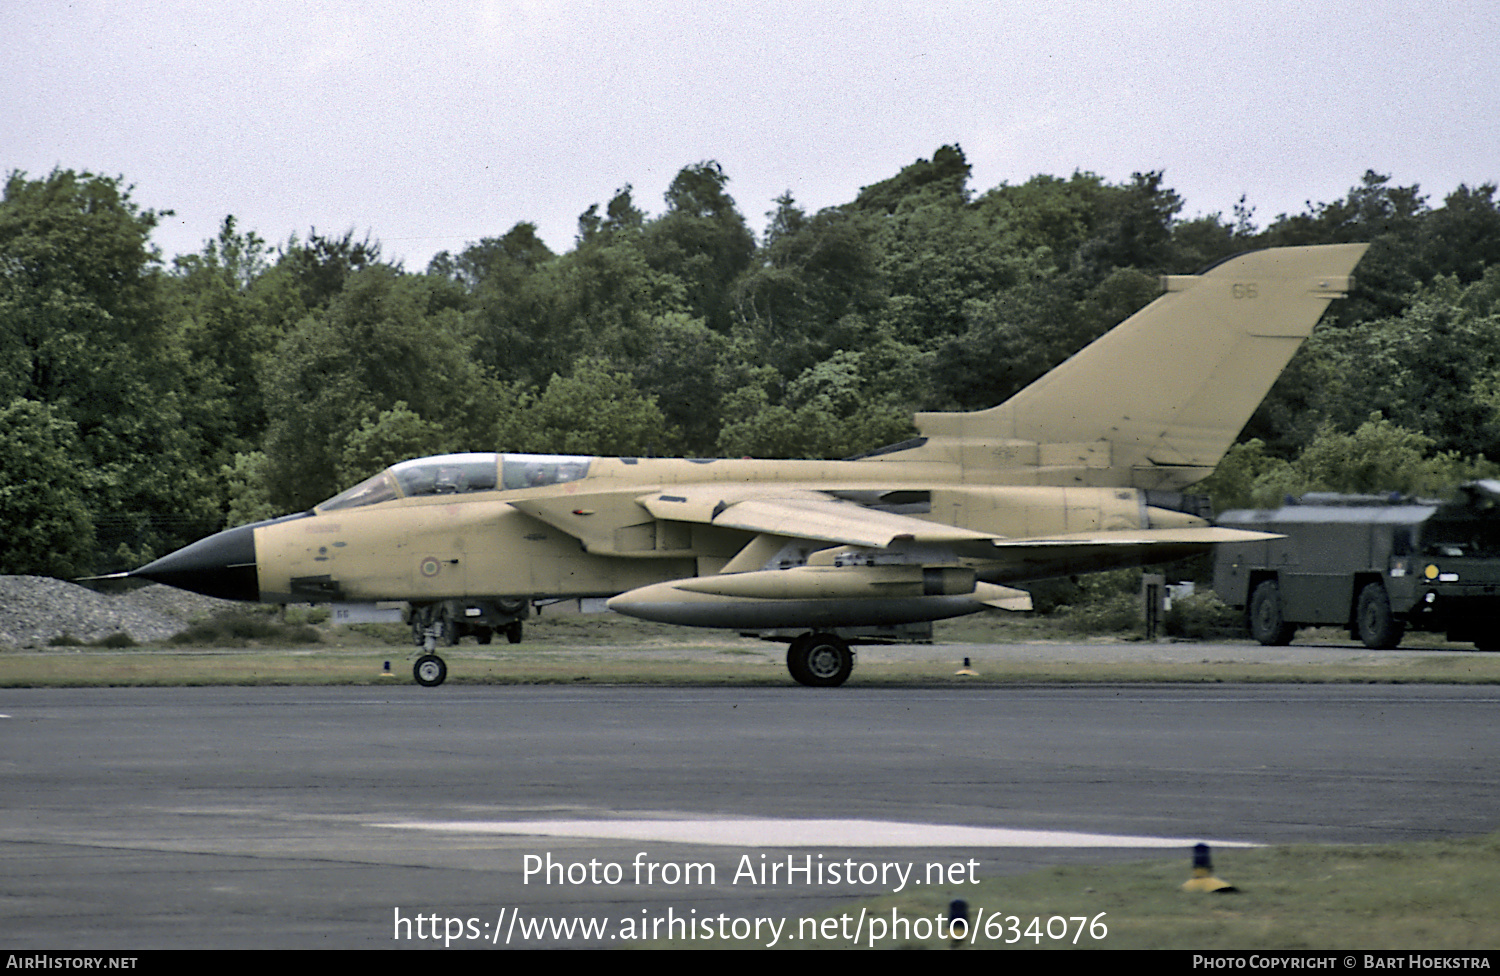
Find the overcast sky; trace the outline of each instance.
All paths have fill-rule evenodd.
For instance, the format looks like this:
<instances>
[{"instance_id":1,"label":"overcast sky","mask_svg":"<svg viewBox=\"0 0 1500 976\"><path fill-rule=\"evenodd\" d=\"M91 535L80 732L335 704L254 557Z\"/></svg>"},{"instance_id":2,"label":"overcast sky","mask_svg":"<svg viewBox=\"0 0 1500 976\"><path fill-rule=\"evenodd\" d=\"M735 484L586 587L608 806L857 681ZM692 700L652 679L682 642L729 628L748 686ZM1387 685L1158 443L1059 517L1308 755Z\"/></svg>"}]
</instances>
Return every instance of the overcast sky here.
<instances>
[{"instance_id":1,"label":"overcast sky","mask_svg":"<svg viewBox=\"0 0 1500 976\"><path fill-rule=\"evenodd\" d=\"M154 239L166 256L199 250L227 213L274 244L294 233L370 234L410 270L423 270L430 256L532 221L555 251L571 248L578 214L632 183L638 207L659 214L666 185L683 165L717 159L752 230L762 232L773 200L787 189L808 212L838 204L944 144L959 143L973 166L972 190L1089 170L1114 183L1157 168L1186 201L1185 216L1229 211L1244 193L1262 226L1277 215L1341 197L1369 168L1421 186L1435 206L1458 185L1500 181L1500 5L1475 0L1203 3L1060 0L1012 2L570 0L280 0L198 3L181 0L0 0L0 168L39 177L58 167L124 176L142 207L171 211Z\"/></svg>"}]
</instances>

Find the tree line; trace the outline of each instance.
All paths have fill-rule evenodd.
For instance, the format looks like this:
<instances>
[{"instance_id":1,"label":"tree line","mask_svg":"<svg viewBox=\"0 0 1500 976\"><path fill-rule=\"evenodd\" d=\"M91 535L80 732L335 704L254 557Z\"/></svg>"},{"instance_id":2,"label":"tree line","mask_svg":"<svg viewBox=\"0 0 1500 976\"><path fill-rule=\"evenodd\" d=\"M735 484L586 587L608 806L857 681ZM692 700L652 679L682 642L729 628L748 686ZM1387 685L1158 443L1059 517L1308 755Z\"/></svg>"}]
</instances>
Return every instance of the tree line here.
<instances>
[{"instance_id":1,"label":"tree line","mask_svg":"<svg viewBox=\"0 0 1500 976\"><path fill-rule=\"evenodd\" d=\"M1500 216L1495 185L1461 186L1435 204L1417 188L1369 171L1344 197L1259 225L1245 200L1230 214L1182 218L1184 201L1153 171L1114 184L1086 171L975 191L962 149L947 145L839 205L810 214L788 194L776 199L757 236L729 193L729 176L713 161L683 167L666 192L662 212L648 216L627 186L581 215L572 249L555 254L526 222L410 271L383 258L378 240L316 231L273 246L229 216L200 252L163 262L150 239L163 214L139 207L122 178L59 169L41 178L11 172L0 205L0 517L7 527L0 572L65 576L130 567L225 525L305 509L394 460L458 450L637 455L843 457L910 437L913 411L983 408L1000 402L1155 297L1159 274L1189 273L1243 250L1284 245L1370 241L1353 288L1299 353L1208 487L1220 507L1266 502L1302 489L1435 491L1462 479L1493 474L1500 449Z\"/></svg>"}]
</instances>

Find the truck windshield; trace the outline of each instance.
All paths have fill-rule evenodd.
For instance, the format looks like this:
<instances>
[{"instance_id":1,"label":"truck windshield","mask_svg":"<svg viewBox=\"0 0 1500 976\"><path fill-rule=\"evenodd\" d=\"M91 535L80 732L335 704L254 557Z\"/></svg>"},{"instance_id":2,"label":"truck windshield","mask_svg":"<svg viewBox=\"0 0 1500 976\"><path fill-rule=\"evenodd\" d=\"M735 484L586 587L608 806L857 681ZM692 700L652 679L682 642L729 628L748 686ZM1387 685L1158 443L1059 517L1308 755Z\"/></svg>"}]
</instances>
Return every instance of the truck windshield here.
<instances>
[{"instance_id":1,"label":"truck windshield","mask_svg":"<svg viewBox=\"0 0 1500 976\"><path fill-rule=\"evenodd\" d=\"M1422 529L1424 553L1434 556L1500 558L1500 521L1487 518L1467 519L1433 519Z\"/></svg>"}]
</instances>

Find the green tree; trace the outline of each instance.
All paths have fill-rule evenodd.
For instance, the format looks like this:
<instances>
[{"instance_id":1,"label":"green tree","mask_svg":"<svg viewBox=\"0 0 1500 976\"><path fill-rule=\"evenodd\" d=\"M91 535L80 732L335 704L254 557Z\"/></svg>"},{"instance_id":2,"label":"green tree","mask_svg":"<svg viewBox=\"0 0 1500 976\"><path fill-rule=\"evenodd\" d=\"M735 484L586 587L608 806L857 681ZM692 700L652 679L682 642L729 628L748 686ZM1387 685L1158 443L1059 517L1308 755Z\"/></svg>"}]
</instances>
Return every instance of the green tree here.
<instances>
[{"instance_id":1,"label":"green tree","mask_svg":"<svg viewBox=\"0 0 1500 976\"><path fill-rule=\"evenodd\" d=\"M1486 183L1473 188L1463 184L1445 198L1443 206L1427 213L1420 224L1421 276L1428 281L1442 275L1453 275L1460 283L1467 284L1482 278L1487 269L1500 266L1500 202L1494 198L1498 187L1493 183Z\"/></svg>"},{"instance_id":2,"label":"green tree","mask_svg":"<svg viewBox=\"0 0 1500 976\"><path fill-rule=\"evenodd\" d=\"M1433 458L1433 440L1423 434L1405 429L1377 414L1372 415L1352 433L1341 433L1326 427L1293 464L1293 473L1310 490L1325 490L1346 493L1391 492L1411 493L1429 491L1448 486L1431 484L1435 469L1445 481L1454 457Z\"/></svg>"},{"instance_id":3,"label":"green tree","mask_svg":"<svg viewBox=\"0 0 1500 976\"><path fill-rule=\"evenodd\" d=\"M678 442L655 441L655 449L661 452L704 456L714 451L721 423L722 397L736 384L737 372L732 339L707 327L702 321L679 312L657 316L652 325L654 335L643 356L631 365L630 374L637 390L647 398L655 401L662 414L667 429L677 432Z\"/></svg>"},{"instance_id":4,"label":"green tree","mask_svg":"<svg viewBox=\"0 0 1500 976\"><path fill-rule=\"evenodd\" d=\"M1121 267L1150 272L1181 272L1179 252L1189 249L1211 251L1224 247L1218 220L1182 225L1176 220L1184 201L1164 184L1162 172L1135 173L1127 184L1110 184L1095 173L1077 171L1068 180L1041 174L1018 186L1003 185L987 192L976 202L979 208L992 213L1014 236L1016 249L1031 256L1036 265L1052 272L1069 275L1078 298ZM1248 234L1248 216L1233 232L1243 240ZM1185 259L1194 263L1201 254L1189 252Z\"/></svg>"},{"instance_id":5,"label":"green tree","mask_svg":"<svg viewBox=\"0 0 1500 976\"><path fill-rule=\"evenodd\" d=\"M837 351L825 361L812 366L786 386L781 402L773 403L768 388L776 386L777 374L768 368L759 371L759 383L751 382L725 397L724 422L718 445L721 455L775 458L836 458L853 456L914 435L910 403L921 372L910 349L888 341L859 352Z\"/></svg>"},{"instance_id":6,"label":"green tree","mask_svg":"<svg viewBox=\"0 0 1500 976\"><path fill-rule=\"evenodd\" d=\"M283 332L264 295L253 287L269 267L267 246L255 232L239 233L234 216L226 216L216 238L205 243L201 253L178 257L166 283L171 312L185 356L185 369L181 376L186 398L184 409L189 423L198 428L214 453L215 466L228 463L233 454L248 449L263 436L266 420L258 373L262 362L274 349Z\"/></svg>"},{"instance_id":7,"label":"green tree","mask_svg":"<svg viewBox=\"0 0 1500 976\"><path fill-rule=\"evenodd\" d=\"M407 459L461 451L466 445L456 444L440 423L423 418L409 408L406 402L398 400L391 408L368 420L349 436L345 444L339 469L339 483L352 486L391 465Z\"/></svg>"},{"instance_id":8,"label":"green tree","mask_svg":"<svg viewBox=\"0 0 1500 976\"><path fill-rule=\"evenodd\" d=\"M755 239L726 189L729 179L717 162L708 161L681 169L665 193L667 211L646 225L641 245L650 267L683 283L686 311L716 331L727 332L731 324L732 290L737 277L749 267L756 248Z\"/></svg>"},{"instance_id":9,"label":"green tree","mask_svg":"<svg viewBox=\"0 0 1500 976\"><path fill-rule=\"evenodd\" d=\"M894 339L927 348L965 330L969 303L988 301L1024 282L1033 270L1027 259L1012 246L1007 229L986 212L965 207L953 208L945 198L921 205L905 207L886 221L878 238L881 249L880 272L889 297L877 319Z\"/></svg>"},{"instance_id":10,"label":"green tree","mask_svg":"<svg viewBox=\"0 0 1500 976\"><path fill-rule=\"evenodd\" d=\"M1269 442L1262 430L1280 433L1279 450L1285 455L1307 444L1323 425L1350 432L1376 410L1399 426L1431 438L1437 450L1472 455L1500 456L1500 420L1494 378L1500 375L1500 306L1492 297L1500 291L1500 272L1464 287L1454 278L1442 278L1415 291L1408 306L1399 314L1345 328L1321 326L1295 358L1258 414L1252 429Z\"/></svg>"},{"instance_id":11,"label":"green tree","mask_svg":"<svg viewBox=\"0 0 1500 976\"><path fill-rule=\"evenodd\" d=\"M567 375L579 359L631 364L647 355L655 331L653 323L660 316L687 310L683 283L673 275L653 268L646 258L641 227L626 187L611 201L609 221L597 217L595 206L580 219L580 238L574 250L545 265L533 279L534 289L526 294L527 314L519 318L525 361L516 369L498 371L503 379L518 379L531 386L544 386L552 375Z\"/></svg>"},{"instance_id":12,"label":"green tree","mask_svg":"<svg viewBox=\"0 0 1500 976\"><path fill-rule=\"evenodd\" d=\"M231 462L222 466L220 470L221 478L226 486L226 525L235 526L271 519L287 512L271 498L271 476L268 457L261 450L235 454Z\"/></svg>"},{"instance_id":13,"label":"green tree","mask_svg":"<svg viewBox=\"0 0 1500 976\"><path fill-rule=\"evenodd\" d=\"M57 417L75 424L81 459L90 472L90 505L99 545L125 564L188 541L214 526L218 507L217 484L180 378L188 371L187 354L177 333L169 328L158 257L148 240L161 215L138 207L118 179L58 170L41 181L10 174L0 213L0 399L24 398L49 405Z\"/></svg>"},{"instance_id":14,"label":"green tree","mask_svg":"<svg viewBox=\"0 0 1500 976\"><path fill-rule=\"evenodd\" d=\"M975 299L965 305L966 329L937 345L933 367L933 382L937 392L936 406L961 409L982 409L1002 402L1076 351L1096 333L1068 284L1056 276L1034 281L986 299Z\"/></svg>"},{"instance_id":15,"label":"green tree","mask_svg":"<svg viewBox=\"0 0 1500 976\"><path fill-rule=\"evenodd\" d=\"M1197 484L1192 490L1211 496L1214 512L1221 513L1236 509L1279 506L1281 496L1276 494L1297 483L1290 461L1270 455L1264 442L1258 439L1252 439L1232 446L1210 476Z\"/></svg>"},{"instance_id":16,"label":"green tree","mask_svg":"<svg viewBox=\"0 0 1500 976\"><path fill-rule=\"evenodd\" d=\"M0 524L5 524L5 545L0 547L0 574L41 575L68 578L88 572L93 560L94 527L85 499L88 488L80 461L81 451L73 424L60 418L45 404L17 397L0 410Z\"/></svg>"},{"instance_id":17,"label":"green tree","mask_svg":"<svg viewBox=\"0 0 1500 976\"><path fill-rule=\"evenodd\" d=\"M265 440L267 495L284 512L307 508L345 487L339 477L351 436L402 401L410 412L448 432L454 441L477 444L487 437L496 416L498 386L475 364L461 314L450 308L433 309L434 281L426 276L407 275L383 264L356 271L325 311L308 315L282 342L263 373L269 424Z\"/></svg>"},{"instance_id":18,"label":"green tree","mask_svg":"<svg viewBox=\"0 0 1500 976\"><path fill-rule=\"evenodd\" d=\"M1096 225L1099 200L1107 191L1104 179L1092 173L1076 172L1068 180L1040 174L1019 185L1002 185L985 192L976 203L980 209L993 212L997 221L1007 227L1014 236L1017 250L1029 254L1038 265L1052 272L1067 271L1079 247L1090 238Z\"/></svg>"},{"instance_id":19,"label":"green tree","mask_svg":"<svg viewBox=\"0 0 1500 976\"><path fill-rule=\"evenodd\" d=\"M1110 188L1099 197L1091 237L1079 246L1074 265L1089 282L1101 282L1118 269L1127 268L1154 273L1171 270L1173 225L1184 203L1178 194L1163 184L1164 174L1160 171L1133 174L1130 183Z\"/></svg>"},{"instance_id":20,"label":"green tree","mask_svg":"<svg viewBox=\"0 0 1500 976\"><path fill-rule=\"evenodd\" d=\"M879 222L869 214L850 208L831 208L808 218L787 194L777 200L778 208L771 213L766 245L755 262L737 281L734 291L737 340L756 349L756 362L774 365L788 381L834 351L858 340L851 332L874 320L887 299L875 239Z\"/></svg>"},{"instance_id":21,"label":"green tree","mask_svg":"<svg viewBox=\"0 0 1500 976\"><path fill-rule=\"evenodd\" d=\"M628 375L613 371L599 361L581 361L569 376L553 376L540 396L513 392L493 432L499 451L529 453L556 453L613 456L648 456L662 453L663 447L675 443L676 433L670 430L654 399L637 391Z\"/></svg>"},{"instance_id":22,"label":"green tree","mask_svg":"<svg viewBox=\"0 0 1500 976\"><path fill-rule=\"evenodd\" d=\"M856 209L887 215L895 213L914 198L945 201L954 205L968 203L968 182L972 169L959 145L941 146L929 161L920 159L905 167L895 176L862 188L852 205Z\"/></svg>"},{"instance_id":23,"label":"green tree","mask_svg":"<svg viewBox=\"0 0 1500 976\"><path fill-rule=\"evenodd\" d=\"M558 259L537 236L535 224L521 222L500 238L486 238L467 247L455 258L445 252L434 258L428 273L460 283L468 296L466 313L475 342L475 358L503 380L538 382L568 363L568 351L553 349L549 334L554 330L555 280L554 268Z\"/></svg>"},{"instance_id":24,"label":"green tree","mask_svg":"<svg viewBox=\"0 0 1500 976\"><path fill-rule=\"evenodd\" d=\"M22 396L48 403L65 403L85 425L97 419L91 412L111 410L106 393L119 378L115 366L140 364L163 341L158 270L148 238L162 215L136 206L118 179L57 170L44 180L32 181L17 171L9 176L0 208L0 343L4 343L0 396Z\"/></svg>"},{"instance_id":25,"label":"green tree","mask_svg":"<svg viewBox=\"0 0 1500 976\"><path fill-rule=\"evenodd\" d=\"M1235 208L1235 223L1227 223L1219 213L1174 222L1171 233L1171 266L1174 273L1194 273L1244 251L1254 249L1254 227L1251 221L1253 211L1243 195Z\"/></svg>"},{"instance_id":26,"label":"green tree","mask_svg":"<svg viewBox=\"0 0 1500 976\"><path fill-rule=\"evenodd\" d=\"M1426 213L1426 202L1418 186L1393 186L1390 176L1367 170L1358 186L1352 188L1342 200L1310 206L1304 214L1278 217L1255 242L1260 247L1360 242L1371 244L1358 266L1349 296L1332 307L1328 319L1334 327L1345 328L1361 321L1399 314L1407 298L1420 281L1420 228Z\"/></svg>"},{"instance_id":27,"label":"green tree","mask_svg":"<svg viewBox=\"0 0 1500 976\"><path fill-rule=\"evenodd\" d=\"M1500 420L1495 403L1484 396L1487 381L1500 374L1500 308L1479 316L1465 309L1463 291L1455 279L1445 278L1421 290L1400 316L1369 324L1341 348L1346 382L1354 400L1384 414L1398 424L1431 437L1438 449L1466 455L1485 454L1500 456ZM1344 419L1328 411L1335 422Z\"/></svg>"},{"instance_id":28,"label":"green tree","mask_svg":"<svg viewBox=\"0 0 1500 976\"><path fill-rule=\"evenodd\" d=\"M1216 511L1247 507L1277 507L1286 499L1314 491L1361 494L1395 493L1437 498L1464 481L1495 476L1500 467L1482 457L1464 458L1453 452L1436 451L1432 438L1404 428L1374 412L1350 434L1325 425L1297 458L1290 462L1268 455L1264 444L1256 439L1233 447L1213 475L1198 486L1213 497Z\"/></svg>"},{"instance_id":29,"label":"green tree","mask_svg":"<svg viewBox=\"0 0 1500 976\"><path fill-rule=\"evenodd\" d=\"M503 290L554 259L555 255L537 235L536 224L522 221L500 238L485 238L466 247L456 258L442 251L432 259L427 273L450 277L472 293L477 293L487 285Z\"/></svg>"},{"instance_id":30,"label":"green tree","mask_svg":"<svg viewBox=\"0 0 1500 976\"><path fill-rule=\"evenodd\" d=\"M304 243L294 235L282 249L276 265L278 271L290 278L305 309L314 309L325 305L341 293L350 276L361 270L381 265L381 245L367 234L362 241L355 241L352 228L339 238L321 234L313 227Z\"/></svg>"},{"instance_id":31,"label":"green tree","mask_svg":"<svg viewBox=\"0 0 1500 976\"><path fill-rule=\"evenodd\" d=\"M1132 269L1116 269L1081 301L1073 297L1074 283L1063 276L1036 274L1021 284L987 299L973 299L965 305L967 329L938 346L933 367L933 384L937 393L937 405L967 409L979 409L999 404L1159 296L1159 279Z\"/></svg>"},{"instance_id":32,"label":"green tree","mask_svg":"<svg viewBox=\"0 0 1500 976\"><path fill-rule=\"evenodd\" d=\"M771 404L764 387L747 385L726 396L724 412L727 419L720 433L717 454L730 457L786 458L818 458L837 456L838 449L835 445L838 435L834 418L811 403L794 408L785 404Z\"/></svg>"}]
</instances>

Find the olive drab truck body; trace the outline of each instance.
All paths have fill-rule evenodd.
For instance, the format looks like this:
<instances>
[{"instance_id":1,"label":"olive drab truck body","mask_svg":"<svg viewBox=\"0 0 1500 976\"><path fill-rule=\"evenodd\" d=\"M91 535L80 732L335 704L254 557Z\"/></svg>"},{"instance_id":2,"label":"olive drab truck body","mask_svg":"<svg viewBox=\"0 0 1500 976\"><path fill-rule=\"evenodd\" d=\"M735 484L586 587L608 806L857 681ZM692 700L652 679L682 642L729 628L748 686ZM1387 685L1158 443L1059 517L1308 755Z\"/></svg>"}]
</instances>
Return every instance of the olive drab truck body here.
<instances>
[{"instance_id":1,"label":"olive drab truck body","mask_svg":"<svg viewBox=\"0 0 1500 976\"><path fill-rule=\"evenodd\" d=\"M1277 534L1282 537L1220 546L1215 553L1214 589L1229 606L1244 609L1252 636L1266 646L1288 644L1299 626L1343 627L1371 648L1396 647L1407 629L1443 633L1452 641L1471 642L1486 650L1500 649L1500 482L1482 481L1465 485L1447 502L1400 497L1309 494L1276 510L1231 510L1217 520L1220 526Z\"/></svg>"}]
</instances>

